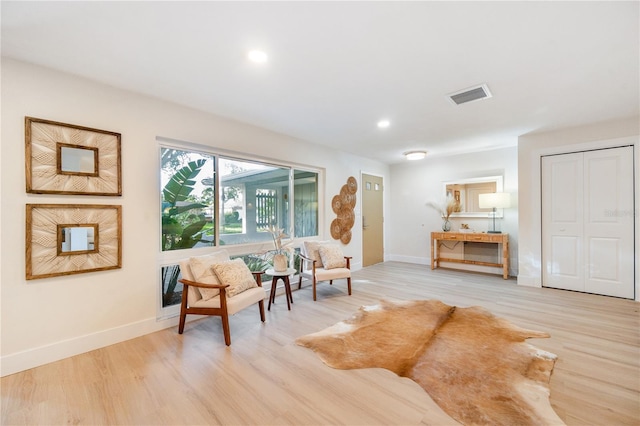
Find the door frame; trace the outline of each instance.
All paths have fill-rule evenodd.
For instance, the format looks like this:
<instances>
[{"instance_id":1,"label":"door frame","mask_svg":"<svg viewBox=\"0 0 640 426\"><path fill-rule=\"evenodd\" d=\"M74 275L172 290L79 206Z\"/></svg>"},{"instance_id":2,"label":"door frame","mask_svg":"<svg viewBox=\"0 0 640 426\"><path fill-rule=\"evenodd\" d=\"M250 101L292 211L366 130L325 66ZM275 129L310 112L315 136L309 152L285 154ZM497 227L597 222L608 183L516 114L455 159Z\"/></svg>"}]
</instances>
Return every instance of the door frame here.
<instances>
[{"instance_id":1,"label":"door frame","mask_svg":"<svg viewBox=\"0 0 640 426\"><path fill-rule=\"evenodd\" d=\"M364 200L364 183L363 176L364 174L381 178L383 183L382 202L382 213L383 219L382 236L383 258L383 262L387 262L386 239L386 223L384 219L387 215L386 212L386 208L387 204L385 199L386 197L385 186L386 184L384 175L379 173L374 172L370 172L360 169L360 200ZM361 258L364 264L364 246L363 242L364 236L364 232L361 231L361 251L362 249ZM359 210L360 216L360 223L362 227L363 222L364 208L364 204L360 203L361 207Z\"/></svg>"}]
</instances>

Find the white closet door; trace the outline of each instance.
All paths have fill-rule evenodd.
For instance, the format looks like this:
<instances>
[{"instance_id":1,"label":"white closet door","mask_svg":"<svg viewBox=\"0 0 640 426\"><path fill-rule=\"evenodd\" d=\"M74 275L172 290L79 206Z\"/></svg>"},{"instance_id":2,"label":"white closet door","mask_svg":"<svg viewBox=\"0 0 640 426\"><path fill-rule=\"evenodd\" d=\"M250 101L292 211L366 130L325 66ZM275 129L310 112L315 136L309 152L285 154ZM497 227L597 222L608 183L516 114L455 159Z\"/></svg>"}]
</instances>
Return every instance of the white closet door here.
<instances>
[{"instance_id":1,"label":"white closet door","mask_svg":"<svg viewBox=\"0 0 640 426\"><path fill-rule=\"evenodd\" d=\"M633 181L633 147L623 147L612 149L584 152L585 178L585 256L587 266L585 281L585 292L628 298L634 298L634 235L633 212L634 204Z\"/></svg>"},{"instance_id":2,"label":"white closet door","mask_svg":"<svg viewBox=\"0 0 640 426\"><path fill-rule=\"evenodd\" d=\"M543 158L542 214L543 222L543 286L628 298L634 298L634 237L633 210L634 202L633 179L633 147L622 147L554 156Z\"/></svg>"},{"instance_id":3,"label":"white closet door","mask_svg":"<svg viewBox=\"0 0 640 426\"><path fill-rule=\"evenodd\" d=\"M578 291L584 291L584 263L583 248L584 244L583 231L583 154L579 153L543 157L542 208L543 230L543 286Z\"/></svg>"}]
</instances>

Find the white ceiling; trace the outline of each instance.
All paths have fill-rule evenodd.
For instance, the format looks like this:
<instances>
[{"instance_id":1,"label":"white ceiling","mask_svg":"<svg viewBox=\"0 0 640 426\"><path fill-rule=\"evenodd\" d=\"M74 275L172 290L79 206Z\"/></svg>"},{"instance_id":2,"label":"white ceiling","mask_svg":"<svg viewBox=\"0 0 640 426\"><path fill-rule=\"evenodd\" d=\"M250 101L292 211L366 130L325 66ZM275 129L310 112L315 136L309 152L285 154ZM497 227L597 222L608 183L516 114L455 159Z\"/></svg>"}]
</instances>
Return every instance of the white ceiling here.
<instances>
[{"instance_id":1,"label":"white ceiling","mask_svg":"<svg viewBox=\"0 0 640 426\"><path fill-rule=\"evenodd\" d=\"M640 95L640 2L616 2L244 2L1 2L2 55L72 73L115 86L161 98L307 140L389 163L401 162L404 150L426 149L432 157L516 145L518 135L639 115ZM486 82L494 97L456 107L445 95ZM258 47L269 54L268 64L258 65L247 62L245 53ZM384 117L392 122L386 130L379 130L375 124Z\"/></svg>"}]
</instances>

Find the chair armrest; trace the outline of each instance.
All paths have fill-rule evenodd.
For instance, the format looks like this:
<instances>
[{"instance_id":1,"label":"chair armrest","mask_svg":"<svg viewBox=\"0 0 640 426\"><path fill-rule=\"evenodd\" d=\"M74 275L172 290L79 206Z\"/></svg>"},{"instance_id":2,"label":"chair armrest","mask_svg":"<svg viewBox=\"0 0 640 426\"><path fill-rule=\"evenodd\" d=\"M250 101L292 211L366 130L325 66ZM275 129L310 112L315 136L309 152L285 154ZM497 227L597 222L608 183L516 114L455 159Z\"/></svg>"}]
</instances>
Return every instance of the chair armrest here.
<instances>
[{"instance_id":1,"label":"chair armrest","mask_svg":"<svg viewBox=\"0 0 640 426\"><path fill-rule=\"evenodd\" d=\"M301 271L298 272L302 272L303 269L304 271L304 262L306 261L311 262L312 266L312 270L314 275L315 275L316 263L317 261L314 259L312 259L302 254L297 254L303 259L300 266L301 270Z\"/></svg>"},{"instance_id":2,"label":"chair armrest","mask_svg":"<svg viewBox=\"0 0 640 426\"><path fill-rule=\"evenodd\" d=\"M209 284L199 283L197 282L184 279L177 280L185 285L203 288L218 289L225 289L230 286L227 284Z\"/></svg>"},{"instance_id":3,"label":"chair armrest","mask_svg":"<svg viewBox=\"0 0 640 426\"><path fill-rule=\"evenodd\" d=\"M352 258L352 256L344 256L344 258L346 261L346 268L349 269L350 269L350 262Z\"/></svg>"},{"instance_id":4,"label":"chair armrest","mask_svg":"<svg viewBox=\"0 0 640 426\"><path fill-rule=\"evenodd\" d=\"M262 271L251 271L254 276L254 278L256 282L259 287L262 287L262 275L266 272Z\"/></svg>"},{"instance_id":5,"label":"chair armrest","mask_svg":"<svg viewBox=\"0 0 640 426\"><path fill-rule=\"evenodd\" d=\"M314 262L316 262L316 260L310 258L302 254L298 254L301 258L307 261Z\"/></svg>"}]
</instances>

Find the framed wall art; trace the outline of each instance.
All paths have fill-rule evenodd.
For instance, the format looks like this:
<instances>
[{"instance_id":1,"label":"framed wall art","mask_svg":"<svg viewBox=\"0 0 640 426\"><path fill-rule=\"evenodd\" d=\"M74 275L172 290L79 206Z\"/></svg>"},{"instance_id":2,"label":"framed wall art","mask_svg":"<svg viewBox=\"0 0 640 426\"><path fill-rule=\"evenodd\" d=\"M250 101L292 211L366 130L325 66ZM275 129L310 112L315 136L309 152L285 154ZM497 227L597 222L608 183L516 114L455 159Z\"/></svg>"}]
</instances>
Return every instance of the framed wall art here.
<instances>
[{"instance_id":1,"label":"framed wall art","mask_svg":"<svg viewBox=\"0 0 640 426\"><path fill-rule=\"evenodd\" d=\"M122 195L121 160L121 134L112 132L30 117L25 117L25 152L26 188L27 193L48 194L91 195L118 196Z\"/></svg>"},{"instance_id":2,"label":"framed wall art","mask_svg":"<svg viewBox=\"0 0 640 426\"><path fill-rule=\"evenodd\" d=\"M26 280L121 268L122 260L122 214L120 205L50 204L26 204Z\"/></svg>"}]
</instances>

